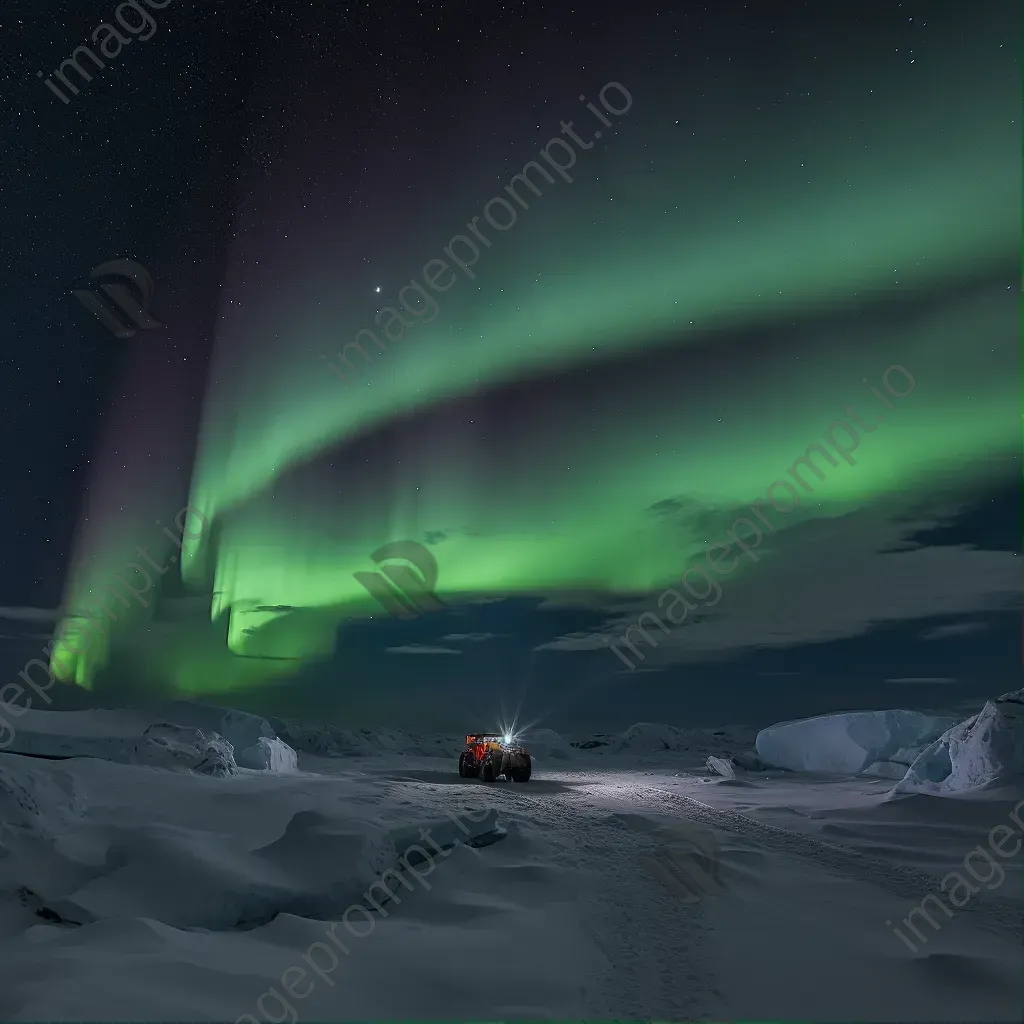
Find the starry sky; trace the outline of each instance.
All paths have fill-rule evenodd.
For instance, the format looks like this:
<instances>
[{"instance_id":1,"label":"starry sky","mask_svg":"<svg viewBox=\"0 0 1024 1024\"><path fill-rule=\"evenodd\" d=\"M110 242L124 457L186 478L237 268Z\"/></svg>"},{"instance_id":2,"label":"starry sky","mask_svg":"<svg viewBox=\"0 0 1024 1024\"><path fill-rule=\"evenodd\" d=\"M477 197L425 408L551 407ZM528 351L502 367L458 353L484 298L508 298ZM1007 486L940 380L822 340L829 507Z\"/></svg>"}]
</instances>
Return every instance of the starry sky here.
<instances>
[{"instance_id":1,"label":"starry sky","mask_svg":"<svg viewBox=\"0 0 1024 1024\"><path fill-rule=\"evenodd\" d=\"M191 5L174 1L124 18L142 29L64 102L44 81L118 6L87 2L43 18L23 3L0 15L15 55L3 67L2 187L7 212L5 402L15 426L5 447L4 666L14 674L58 622L69 703L166 692L211 697L276 713L462 728L460 715L493 716L499 704L555 727L755 715L781 718L852 706L947 706L1013 687L1020 659L1018 355L1020 157L1016 6L997 0L966 17L953 4L605 4ZM73 297L95 266L117 257L144 264L156 284L150 310L163 326L117 339ZM410 620L392 619L353 574L374 571L373 551L398 540L418 543L436 562L438 608ZM113 623L94 614L120 578L143 590L139 546L158 568L152 590ZM623 635L644 613L657 641L621 658ZM727 576L707 569L713 545L737 555ZM789 470L815 444L819 470Z\"/></svg>"}]
</instances>

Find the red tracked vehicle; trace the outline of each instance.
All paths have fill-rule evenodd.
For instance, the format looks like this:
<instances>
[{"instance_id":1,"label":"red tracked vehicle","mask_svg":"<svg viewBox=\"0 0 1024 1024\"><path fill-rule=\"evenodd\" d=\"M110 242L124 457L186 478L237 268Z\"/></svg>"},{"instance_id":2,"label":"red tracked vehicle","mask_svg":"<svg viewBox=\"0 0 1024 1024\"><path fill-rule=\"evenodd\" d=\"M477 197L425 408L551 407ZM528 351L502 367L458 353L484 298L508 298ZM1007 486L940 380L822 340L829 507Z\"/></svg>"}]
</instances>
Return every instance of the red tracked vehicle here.
<instances>
[{"instance_id":1,"label":"red tracked vehicle","mask_svg":"<svg viewBox=\"0 0 1024 1024\"><path fill-rule=\"evenodd\" d=\"M459 758L459 775L464 778L479 778L486 782L493 782L498 777L503 776L510 782L528 782L532 772L532 758L528 751L509 735L501 736L484 733L474 733L466 735L466 745Z\"/></svg>"}]
</instances>

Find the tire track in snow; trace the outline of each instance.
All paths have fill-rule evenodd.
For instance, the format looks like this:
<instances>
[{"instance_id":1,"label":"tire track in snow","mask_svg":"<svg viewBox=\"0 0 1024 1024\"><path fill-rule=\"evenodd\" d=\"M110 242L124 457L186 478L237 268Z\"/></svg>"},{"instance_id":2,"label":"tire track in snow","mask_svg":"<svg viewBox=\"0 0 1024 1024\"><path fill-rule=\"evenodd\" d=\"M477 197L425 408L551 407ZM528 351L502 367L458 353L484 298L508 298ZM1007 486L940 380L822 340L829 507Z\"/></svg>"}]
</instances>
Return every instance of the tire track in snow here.
<instances>
[{"instance_id":1,"label":"tire track in snow","mask_svg":"<svg viewBox=\"0 0 1024 1024\"><path fill-rule=\"evenodd\" d=\"M636 865L639 857L657 851L659 835L638 831L616 815L629 815L687 821L736 836L750 846L801 859L837 877L866 884L894 897L893 915L902 917L928 894L940 892L940 878L925 871L893 863L757 820L734 810L715 807L689 795L640 781L639 772L589 772L571 770L534 775L538 781L565 784L566 789L531 791L529 785L460 787L457 798L463 804L496 807L501 822L517 821L528 839L538 829L551 855L576 871L581 881L581 914L611 966L605 977L587 979L581 1016L628 1019L724 1019L721 996L715 983L710 927L700 904L680 902ZM961 908L976 924L1002 937L1020 938L1022 927L1020 909L1008 903L975 900ZM436 796L451 807L451 788L437 787Z\"/></svg>"},{"instance_id":2,"label":"tire track in snow","mask_svg":"<svg viewBox=\"0 0 1024 1024\"><path fill-rule=\"evenodd\" d=\"M530 786L496 784L468 790L460 787L459 798L497 808L500 823L515 823L527 840L539 831L538 853L551 855L558 865L572 869L579 891L581 917L610 966L600 977L582 979L582 1017L704 1020L718 1016L709 1008L722 1006L709 955L710 929L700 904L683 904L638 865L640 855L657 851L657 834L639 832L616 816L623 810L590 790L602 783L601 777L582 774L572 780L582 784L568 792L530 791ZM560 773L551 780L563 781Z\"/></svg>"},{"instance_id":3,"label":"tire track in snow","mask_svg":"<svg viewBox=\"0 0 1024 1024\"><path fill-rule=\"evenodd\" d=\"M665 808L682 805L690 819L732 833L758 846L811 861L820 868L833 874L879 888L900 900L907 900L916 906L928 893L940 893L940 878L921 870L884 861L856 851L844 849L809 836L767 824L736 811L714 807L693 797L640 783L636 790L637 802L659 803L663 813L673 813ZM1022 916L1019 908L988 901L971 901L959 910L971 914L971 920L990 931L1003 936L1009 935L1019 940L1022 933ZM894 914L909 912L912 907L894 908ZM645 795L645 791L667 799L651 799Z\"/></svg>"}]
</instances>

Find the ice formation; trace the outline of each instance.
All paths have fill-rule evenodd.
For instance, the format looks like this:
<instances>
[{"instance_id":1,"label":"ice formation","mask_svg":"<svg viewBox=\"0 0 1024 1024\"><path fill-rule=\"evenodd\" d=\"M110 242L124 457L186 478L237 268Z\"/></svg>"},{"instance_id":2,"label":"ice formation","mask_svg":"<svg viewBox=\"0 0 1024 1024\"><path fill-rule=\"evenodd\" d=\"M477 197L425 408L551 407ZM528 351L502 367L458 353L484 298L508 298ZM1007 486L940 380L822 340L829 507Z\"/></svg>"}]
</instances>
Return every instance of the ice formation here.
<instances>
[{"instance_id":1,"label":"ice formation","mask_svg":"<svg viewBox=\"0 0 1024 1024\"><path fill-rule=\"evenodd\" d=\"M925 748L955 724L956 719L897 709L893 710L846 712L778 723L760 731L755 742L757 752L768 765L793 770L840 774L856 774L880 762L902 765L904 772Z\"/></svg>"},{"instance_id":2,"label":"ice formation","mask_svg":"<svg viewBox=\"0 0 1024 1024\"><path fill-rule=\"evenodd\" d=\"M128 709L116 710L56 711L16 708L4 705L3 710L14 727L5 751L49 758L91 757L114 762L192 771L202 774L216 775L235 774L239 767L276 771L294 770L297 764L296 752L277 737L265 719L247 713L182 702L148 710Z\"/></svg>"},{"instance_id":3,"label":"ice formation","mask_svg":"<svg viewBox=\"0 0 1024 1024\"><path fill-rule=\"evenodd\" d=\"M996 783L1019 779L1024 773L1024 689L1005 694L993 701L987 701L979 713L947 730L917 757L903 779L895 788L896 793L922 792L937 795L957 793Z\"/></svg>"},{"instance_id":4,"label":"ice formation","mask_svg":"<svg viewBox=\"0 0 1024 1024\"><path fill-rule=\"evenodd\" d=\"M235 753L235 758L239 767L258 770L283 772L296 770L298 766L296 751L286 743L277 737L260 736L255 744Z\"/></svg>"}]
</instances>

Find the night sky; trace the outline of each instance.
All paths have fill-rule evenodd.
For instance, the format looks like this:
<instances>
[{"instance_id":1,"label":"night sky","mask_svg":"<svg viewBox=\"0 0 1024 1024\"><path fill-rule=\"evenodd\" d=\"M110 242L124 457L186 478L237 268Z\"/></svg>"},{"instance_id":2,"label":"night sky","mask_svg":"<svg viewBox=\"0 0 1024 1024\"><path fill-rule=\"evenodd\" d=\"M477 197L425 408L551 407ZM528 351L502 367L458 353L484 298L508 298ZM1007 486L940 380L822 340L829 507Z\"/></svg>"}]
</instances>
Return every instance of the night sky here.
<instances>
[{"instance_id":1,"label":"night sky","mask_svg":"<svg viewBox=\"0 0 1024 1024\"><path fill-rule=\"evenodd\" d=\"M54 666L83 688L63 692L67 705L185 693L286 715L459 730L508 710L558 728L789 718L852 706L959 707L1018 685L1020 659L1019 478L1020 117L1017 4L935 4L308 4L162 2L162 8L122 4L122 44L106 33L104 67L61 99L43 81L121 7L114 3L5 7L0 181L4 203L4 356L3 669L12 679L61 622ZM419 543L436 559L439 609L405 621L389 617L353 574L374 571L373 551L396 540ZM156 283L149 311L163 325L118 339L70 293L92 287L90 269L119 257L139 262ZM159 568L145 604L104 616L119 578L141 589L139 545ZM653 643L623 660L621 636L644 612ZM188 503L190 540L180 550L163 530ZM717 578L708 567L712 546L731 545L732 571ZM815 444L818 472L788 470Z\"/></svg>"}]
</instances>

